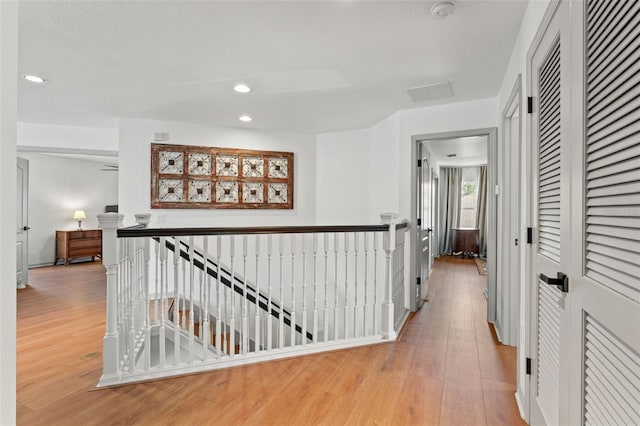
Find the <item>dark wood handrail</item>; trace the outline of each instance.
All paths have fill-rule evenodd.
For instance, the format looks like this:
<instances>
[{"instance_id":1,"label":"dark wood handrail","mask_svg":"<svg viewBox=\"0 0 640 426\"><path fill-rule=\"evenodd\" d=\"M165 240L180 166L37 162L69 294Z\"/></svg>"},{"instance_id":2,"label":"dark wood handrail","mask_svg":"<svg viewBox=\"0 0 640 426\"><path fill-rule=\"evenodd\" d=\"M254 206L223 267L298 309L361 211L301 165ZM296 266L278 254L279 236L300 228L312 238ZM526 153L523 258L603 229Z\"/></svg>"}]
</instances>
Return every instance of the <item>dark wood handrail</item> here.
<instances>
[{"instance_id":1,"label":"dark wood handrail","mask_svg":"<svg viewBox=\"0 0 640 426\"><path fill-rule=\"evenodd\" d=\"M389 230L389 225L340 225L336 226L301 226L279 227L223 227L201 228L144 228L136 227L121 228L116 231L119 238L132 237L169 237L213 235L245 235L270 234L323 233L358 232L384 232ZM408 222L402 222L395 225L397 230L408 227Z\"/></svg>"}]
</instances>

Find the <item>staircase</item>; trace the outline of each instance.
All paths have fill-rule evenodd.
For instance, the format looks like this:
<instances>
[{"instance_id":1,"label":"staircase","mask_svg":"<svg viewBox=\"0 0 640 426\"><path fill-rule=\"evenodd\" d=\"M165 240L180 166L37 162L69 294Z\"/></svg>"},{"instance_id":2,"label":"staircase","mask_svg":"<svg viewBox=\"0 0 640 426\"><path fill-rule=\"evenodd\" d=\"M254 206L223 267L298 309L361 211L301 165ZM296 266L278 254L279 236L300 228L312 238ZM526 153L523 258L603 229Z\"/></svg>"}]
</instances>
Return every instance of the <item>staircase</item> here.
<instances>
[{"instance_id":1,"label":"staircase","mask_svg":"<svg viewBox=\"0 0 640 426\"><path fill-rule=\"evenodd\" d=\"M212 279L218 279L218 270L220 274L220 283L230 289L253 305L258 307L265 312L269 312L268 305L268 297L264 294L256 290L254 285L239 278L230 273L228 266L220 264L220 269L213 259L207 257L205 262L205 258L199 250L194 249L191 254L189 244L184 241L180 241L179 248L179 257L189 262L193 256L193 266L200 271L205 271ZM279 303L271 300L271 315L278 320L282 314L284 324L291 327L291 311L280 307ZM167 239L165 243L168 250L175 254L176 248L175 242ZM295 329L297 333L302 333L301 325L295 324ZM312 341L313 337L312 333L306 331L306 338ZM158 243L160 243L160 238L152 238Z\"/></svg>"},{"instance_id":2,"label":"staircase","mask_svg":"<svg viewBox=\"0 0 640 426\"><path fill-rule=\"evenodd\" d=\"M107 318L103 349L103 373L98 386L110 386L258 362L394 340L407 315L404 305L404 233L408 227L406 222L399 223L392 217L385 217L382 225L316 227L160 229L150 229L143 225L122 229L122 214L102 214L99 218L103 233L103 261L107 275Z\"/></svg>"}]
</instances>

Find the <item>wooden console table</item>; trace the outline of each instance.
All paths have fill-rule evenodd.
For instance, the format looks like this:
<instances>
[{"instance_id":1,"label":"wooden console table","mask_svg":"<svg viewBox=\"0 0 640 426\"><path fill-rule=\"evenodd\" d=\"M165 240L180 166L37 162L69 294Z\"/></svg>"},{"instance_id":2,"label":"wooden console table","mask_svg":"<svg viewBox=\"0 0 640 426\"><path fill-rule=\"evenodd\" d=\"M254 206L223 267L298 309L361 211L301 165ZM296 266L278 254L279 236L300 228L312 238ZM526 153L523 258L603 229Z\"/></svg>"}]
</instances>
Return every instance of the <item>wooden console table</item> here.
<instances>
[{"instance_id":1,"label":"wooden console table","mask_svg":"<svg viewBox=\"0 0 640 426\"><path fill-rule=\"evenodd\" d=\"M461 252L464 256L474 253L479 255L479 230L475 228L455 228L451 230L452 246L452 254Z\"/></svg>"},{"instance_id":2,"label":"wooden console table","mask_svg":"<svg viewBox=\"0 0 640 426\"><path fill-rule=\"evenodd\" d=\"M64 260L65 267L69 265L69 261L75 258L86 257L91 257L94 262L96 257L102 257L102 232L99 228L98 230L84 230L62 231L56 231L56 255L54 265L56 265L60 259Z\"/></svg>"}]
</instances>

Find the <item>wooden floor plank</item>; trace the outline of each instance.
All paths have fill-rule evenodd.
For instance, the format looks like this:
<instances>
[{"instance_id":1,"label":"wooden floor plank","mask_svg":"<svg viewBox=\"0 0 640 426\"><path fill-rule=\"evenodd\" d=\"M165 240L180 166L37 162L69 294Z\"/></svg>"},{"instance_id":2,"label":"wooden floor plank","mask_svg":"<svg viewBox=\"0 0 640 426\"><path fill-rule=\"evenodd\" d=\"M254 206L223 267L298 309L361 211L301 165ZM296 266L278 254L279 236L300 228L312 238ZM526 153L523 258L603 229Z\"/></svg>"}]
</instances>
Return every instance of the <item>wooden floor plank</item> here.
<instances>
[{"instance_id":1,"label":"wooden floor plank","mask_svg":"<svg viewBox=\"0 0 640 426\"><path fill-rule=\"evenodd\" d=\"M77 425L128 424L139 425L189 424L306 425L378 424L423 425L521 424L515 400L515 348L500 345L491 326L486 323L485 277L478 274L473 260L442 257L436 262L429 281L430 301L410 319L397 342L315 355L101 390L94 389L101 372L101 357L82 361L82 355L102 350L105 315L105 274L100 262L34 269L30 272L31 286L18 292L17 379L17 407L18 425Z\"/></svg>"}]
</instances>

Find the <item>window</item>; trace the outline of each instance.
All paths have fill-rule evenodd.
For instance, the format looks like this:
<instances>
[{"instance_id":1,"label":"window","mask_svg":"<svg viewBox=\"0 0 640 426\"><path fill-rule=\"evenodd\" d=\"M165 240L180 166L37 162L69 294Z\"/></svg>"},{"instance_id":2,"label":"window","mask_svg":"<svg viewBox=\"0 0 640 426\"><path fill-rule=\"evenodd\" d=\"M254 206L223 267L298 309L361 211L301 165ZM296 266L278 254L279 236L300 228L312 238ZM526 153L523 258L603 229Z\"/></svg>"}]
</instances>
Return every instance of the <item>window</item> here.
<instances>
[{"instance_id":1,"label":"window","mask_svg":"<svg viewBox=\"0 0 640 426\"><path fill-rule=\"evenodd\" d=\"M478 175L476 166L471 168L464 168L462 174L462 180L460 198L460 218L459 227L464 228L476 228L477 199L478 187Z\"/></svg>"}]
</instances>

